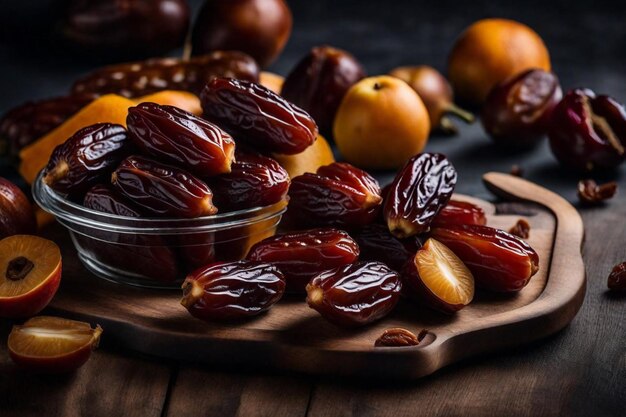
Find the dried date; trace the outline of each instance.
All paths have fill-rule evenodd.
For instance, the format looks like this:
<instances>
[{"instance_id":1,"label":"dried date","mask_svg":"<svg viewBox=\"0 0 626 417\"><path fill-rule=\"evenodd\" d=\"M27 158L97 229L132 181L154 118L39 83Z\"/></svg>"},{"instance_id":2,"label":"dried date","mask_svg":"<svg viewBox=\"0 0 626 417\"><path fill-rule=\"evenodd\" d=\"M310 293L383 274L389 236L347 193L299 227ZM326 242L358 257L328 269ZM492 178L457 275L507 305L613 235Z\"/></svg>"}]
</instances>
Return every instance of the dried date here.
<instances>
[{"instance_id":1,"label":"dried date","mask_svg":"<svg viewBox=\"0 0 626 417\"><path fill-rule=\"evenodd\" d=\"M387 226L382 224L373 223L351 233L360 248L360 254L359 259L366 261L380 261L386 264L398 272L403 266L412 256L419 247L419 245L409 245L408 242L404 242L392 235L389 231Z\"/></svg>"},{"instance_id":2,"label":"dried date","mask_svg":"<svg viewBox=\"0 0 626 417\"><path fill-rule=\"evenodd\" d=\"M593 179L579 180L578 187L578 197L582 204L595 205L600 204L605 201L612 198L617 193L617 182L614 181L599 185Z\"/></svg>"},{"instance_id":3,"label":"dried date","mask_svg":"<svg viewBox=\"0 0 626 417\"><path fill-rule=\"evenodd\" d=\"M362 326L388 315L398 302L401 288L399 275L381 262L358 262L321 273L312 279L306 288L308 305L320 313L324 318L333 323L342 326Z\"/></svg>"},{"instance_id":4,"label":"dried date","mask_svg":"<svg viewBox=\"0 0 626 417\"><path fill-rule=\"evenodd\" d=\"M406 329L400 328L392 328L384 331L382 335L375 341L375 347L394 347L417 346L427 335L427 330L421 330L417 336L415 334Z\"/></svg>"},{"instance_id":5,"label":"dried date","mask_svg":"<svg viewBox=\"0 0 626 417\"><path fill-rule=\"evenodd\" d=\"M304 111L270 90L258 84L240 80L224 78L214 78L204 88L201 95L201 100L204 116L208 120L217 124L234 136L236 140L244 142L255 149L282 154L295 154L301 152L314 143L317 137L318 129L314 120Z\"/></svg>"},{"instance_id":6,"label":"dried date","mask_svg":"<svg viewBox=\"0 0 626 417\"><path fill-rule=\"evenodd\" d=\"M399 238L407 237L428 231L433 220L450 199L457 181L457 173L454 167L444 155L435 153L422 153L411 158L396 176L387 195L384 207L384 215L390 231Z\"/></svg>"},{"instance_id":7,"label":"dried date","mask_svg":"<svg viewBox=\"0 0 626 417\"><path fill-rule=\"evenodd\" d=\"M527 221L523 219L519 219L514 226L511 227L508 232L509 233L522 239L528 239L530 232L530 225Z\"/></svg>"},{"instance_id":8,"label":"dried date","mask_svg":"<svg viewBox=\"0 0 626 417\"><path fill-rule=\"evenodd\" d=\"M112 183L116 190L142 208L153 215L186 218L190 218L215 214L217 209L212 202L212 192L206 183L184 170L157 162L141 156L131 156L124 160L112 174Z\"/></svg>"},{"instance_id":9,"label":"dried date","mask_svg":"<svg viewBox=\"0 0 626 417\"><path fill-rule=\"evenodd\" d=\"M216 51L210 54L193 57L188 60L176 58L158 58L142 61L112 65L98 69L77 80L72 87L72 93L118 94L127 97L138 97L164 90L183 90L199 95L207 82L216 77L229 77L248 81L257 82L259 75L259 67L251 57L238 51Z\"/></svg>"},{"instance_id":10,"label":"dried date","mask_svg":"<svg viewBox=\"0 0 626 417\"><path fill-rule=\"evenodd\" d=\"M83 205L87 208L94 210L119 216L132 217L141 217L141 213L139 209L116 192L112 190L110 186L102 184L97 184L88 190L83 199Z\"/></svg>"},{"instance_id":11,"label":"dried date","mask_svg":"<svg viewBox=\"0 0 626 417\"><path fill-rule=\"evenodd\" d=\"M126 157L130 150L130 143L126 129L121 125L106 123L101 123L88 126L78 131L64 143L56 147L52 154L48 163L44 170L43 180L46 185L63 194L73 194L83 192L96 183L104 179L122 159Z\"/></svg>"},{"instance_id":12,"label":"dried date","mask_svg":"<svg viewBox=\"0 0 626 417\"><path fill-rule=\"evenodd\" d=\"M231 136L215 125L190 113L172 106L162 105L147 102L128 109L127 125L131 140L142 152L164 161L182 166L200 176L210 176L230 172L232 162L234 158L235 144Z\"/></svg>"},{"instance_id":13,"label":"dried date","mask_svg":"<svg viewBox=\"0 0 626 417\"><path fill-rule=\"evenodd\" d=\"M447 205L443 207L439 213L432 221L431 226L434 227L445 227L449 225L462 224L470 224L485 225L487 221L484 210L480 207L474 204L467 202L452 200L450 200Z\"/></svg>"},{"instance_id":14,"label":"dried date","mask_svg":"<svg viewBox=\"0 0 626 417\"><path fill-rule=\"evenodd\" d=\"M314 229L296 233L291 233L269 237L254 245L250 250L247 256L248 260L270 263L278 267L287 280L287 292L303 292L310 279L323 271L356 262L359 256L359 248L356 242L344 231L333 229Z\"/></svg>"},{"instance_id":15,"label":"dried date","mask_svg":"<svg viewBox=\"0 0 626 417\"><path fill-rule=\"evenodd\" d=\"M240 261L229 263L215 263L199 269L189 274L182 285L183 295L181 303L195 317L206 321L239 319L257 315L267 310L282 297L285 287L285 281L283 275L276 267L268 264L248 261Z\"/></svg>"},{"instance_id":16,"label":"dried date","mask_svg":"<svg viewBox=\"0 0 626 417\"><path fill-rule=\"evenodd\" d=\"M607 285L609 289L617 291L626 291L626 262L622 262L614 267L608 277Z\"/></svg>"}]
</instances>

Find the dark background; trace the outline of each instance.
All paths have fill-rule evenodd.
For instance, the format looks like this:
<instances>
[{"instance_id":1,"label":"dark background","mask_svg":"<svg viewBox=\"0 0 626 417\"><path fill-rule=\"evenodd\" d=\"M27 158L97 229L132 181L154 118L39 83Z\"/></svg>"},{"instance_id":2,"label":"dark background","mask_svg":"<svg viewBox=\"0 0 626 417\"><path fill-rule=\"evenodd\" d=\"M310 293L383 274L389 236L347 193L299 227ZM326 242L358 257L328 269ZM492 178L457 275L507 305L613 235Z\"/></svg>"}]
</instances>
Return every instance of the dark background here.
<instances>
[{"instance_id":1,"label":"dark background","mask_svg":"<svg viewBox=\"0 0 626 417\"><path fill-rule=\"evenodd\" d=\"M589 209L580 207L587 233L584 255L588 279L588 291L582 310L566 330L540 343L450 367L419 383L385 388L372 388L340 382L303 379L298 383L312 384L310 415L334 415L339 407L357 414L382 415L388 410L401 410L396 415L440 412L444 415L461 415L470 410L481 416L488 409L496 415L603 415L623 416L626 397L626 299L607 295L606 278L613 265L626 260L626 186L623 165L620 170L597 179L617 179L623 190L607 206ZM371 75L384 73L400 64L429 64L445 71L446 58L456 36L473 21L485 17L508 17L528 24L542 36L550 51L554 70L559 76L564 89L582 86L612 95L622 102L626 101L626 2L593 1L454 1L450 0L418 1L297 0L290 2L294 16L294 30L283 54L270 69L284 75L311 46L326 43L349 50L361 60ZM17 2L0 0L0 32L4 38L0 48L0 113L28 99L64 94L76 76L99 65L57 49L46 35L34 35L27 24L37 20L37 16L20 14L16 9L32 7L34 0ZM479 124L461 127L461 134L455 137L432 137L426 149L447 153L461 174L457 191L484 197L488 195L481 183L481 174L493 170L508 172L513 163L524 167L526 177L558 192L574 203L578 174L566 172L554 160L545 142L535 150L521 154L503 153L492 146ZM0 167L0 175L14 175L7 165ZM457 409L455 401L470 408ZM201 1L191 1L196 11ZM378 173L385 181L390 173Z\"/></svg>"}]
</instances>

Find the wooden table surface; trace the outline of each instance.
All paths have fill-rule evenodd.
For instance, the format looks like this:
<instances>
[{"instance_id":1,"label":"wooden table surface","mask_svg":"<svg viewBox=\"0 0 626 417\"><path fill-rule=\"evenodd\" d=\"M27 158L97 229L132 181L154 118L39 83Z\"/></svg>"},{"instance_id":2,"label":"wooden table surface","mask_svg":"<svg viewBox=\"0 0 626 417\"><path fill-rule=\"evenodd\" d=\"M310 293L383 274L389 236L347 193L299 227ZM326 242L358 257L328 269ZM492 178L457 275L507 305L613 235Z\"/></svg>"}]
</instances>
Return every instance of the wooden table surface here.
<instances>
[{"instance_id":1,"label":"wooden table surface","mask_svg":"<svg viewBox=\"0 0 626 417\"><path fill-rule=\"evenodd\" d=\"M613 265L626 260L626 184L623 166L618 172L596 177L600 180L617 179L623 191L604 207L580 209L586 229L584 256L588 280L587 297L578 315L565 330L539 343L462 362L415 382L321 378L290 374L270 374L248 369L209 368L187 363L175 363L122 350L103 339L103 345L83 368L68 376L37 376L17 370L8 357L5 341L12 322L0 319L0 416L275 416L410 416L423 415L462 416L626 416L626 297L607 293L606 278ZM455 36L471 22L481 17L500 16L515 18L533 26L543 36L552 54L553 65L566 89L583 85L626 101L626 5L605 1L574 4L564 0L550 2L530 0L518 5L499 5L483 0L472 2L446 0L432 2L331 0L307 2L294 0L295 30L286 51L272 69L284 74L305 50L316 44L328 43L349 49L362 60L371 74L382 73L399 64L427 63L444 69L446 54ZM553 160L546 143L528 153L512 155L494 149L478 125L462 128L459 137L433 137L427 149L447 153L461 173L457 192L489 197L479 181L482 173L493 170L508 172L512 164L519 164L525 169L525 177L554 190L574 203L577 175L563 171ZM33 41L26 46L0 44L0 113L28 98L63 94L73 77L94 65L66 55L58 55ZM16 178L10 166L0 166L0 175ZM389 173L379 173L383 181Z\"/></svg>"}]
</instances>

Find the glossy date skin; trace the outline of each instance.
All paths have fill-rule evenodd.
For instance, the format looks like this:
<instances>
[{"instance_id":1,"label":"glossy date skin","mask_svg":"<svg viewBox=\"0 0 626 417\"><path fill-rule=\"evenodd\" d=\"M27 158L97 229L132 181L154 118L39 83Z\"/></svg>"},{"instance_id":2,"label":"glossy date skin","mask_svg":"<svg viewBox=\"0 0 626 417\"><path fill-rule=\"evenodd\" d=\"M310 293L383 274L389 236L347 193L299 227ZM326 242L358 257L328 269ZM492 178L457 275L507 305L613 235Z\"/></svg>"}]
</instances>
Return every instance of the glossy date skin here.
<instances>
[{"instance_id":1,"label":"glossy date skin","mask_svg":"<svg viewBox=\"0 0 626 417\"><path fill-rule=\"evenodd\" d=\"M422 153L411 158L396 176L391 185L384 204L383 213L389 229L393 235L399 238L408 237L428 231L433 220L450 199L457 181L457 173L454 167L444 155L435 153Z\"/></svg>"},{"instance_id":2,"label":"glossy date skin","mask_svg":"<svg viewBox=\"0 0 626 417\"><path fill-rule=\"evenodd\" d=\"M157 162L148 158L139 156L130 156L123 161L113 173L111 181L115 189L138 206L154 216L180 218L191 218L215 214L217 209L212 202L212 192L206 183L184 170Z\"/></svg>"},{"instance_id":3,"label":"glossy date skin","mask_svg":"<svg viewBox=\"0 0 626 417\"><path fill-rule=\"evenodd\" d=\"M295 154L301 152L314 143L317 137L318 129L316 124L309 114L263 86L246 81L226 78L214 78L204 88L201 95L201 100L204 117L229 132L237 141L241 141L255 149L261 151L284 154Z\"/></svg>"},{"instance_id":4,"label":"glossy date skin","mask_svg":"<svg viewBox=\"0 0 626 417\"><path fill-rule=\"evenodd\" d=\"M83 201L83 205L88 208L94 210L119 216L132 217L136 218L142 216L141 211L137 208L129 201L125 199L120 194L115 192L109 185L101 184L97 184L89 189L85 195Z\"/></svg>"},{"instance_id":5,"label":"glossy date skin","mask_svg":"<svg viewBox=\"0 0 626 417\"><path fill-rule=\"evenodd\" d=\"M498 292L516 292L526 286L539 269L539 259L537 253L525 242L519 238L504 231L485 226L471 225L458 225L444 228L434 228L431 232L431 236L450 248L463 262L472 273L475 279L476 285L488 290Z\"/></svg>"},{"instance_id":6,"label":"glossy date skin","mask_svg":"<svg viewBox=\"0 0 626 417\"><path fill-rule=\"evenodd\" d=\"M65 142L55 148L45 169L43 179L44 183L58 192L69 195L83 192L96 183L106 178L118 163L128 155L131 146L126 129L121 125L106 123L102 123L89 126L79 130Z\"/></svg>"},{"instance_id":7,"label":"glossy date skin","mask_svg":"<svg viewBox=\"0 0 626 417\"><path fill-rule=\"evenodd\" d=\"M405 240L404 241L397 238L390 233L387 226L382 224L374 223L350 233L359 246L360 250L359 260L368 261L379 261L384 263L396 271L400 271L404 265L412 256L420 246L415 239L411 240L413 244Z\"/></svg>"},{"instance_id":8,"label":"glossy date skin","mask_svg":"<svg viewBox=\"0 0 626 417\"><path fill-rule=\"evenodd\" d=\"M229 77L248 81L257 82L259 78L259 67L251 57L238 51L216 51L209 54L193 57L188 60L184 60L177 58L157 58L108 66L96 70L78 79L71 88L73 93L117 94L130 98L142 96L164 90L179 90L188 91L199 96L206 83L216 77Z\"/></svg>"},{"instance_id":9,"label":"glossy date skin","mask_svg":"<svg viewBox=\"0 0 626 417\"><path fill-rule=\"evenodd\" d=\"M317 311L326 319L336 325L350 327L362 326L378 320L390 313L398 302L401 289L401 282L398 274L381 262L358 262L321 273L312 279L306 288L308 305Z\"/></svg>"},{"instance_id":10,"label":"glossy date skin","mask_svg":"<svg viewBox=\"0 0 626 417\"><path fill-rule=\"evenodd\" d=\"M293 293L301 293L312 278L323 271L356 262L359 256L359 246L346 232L335 229L314 229L306 231L273 236L265 239L252 247L247 256L247 260L271 263L277 267L285 276L287 283L287 291Z\"/></svg>"},{"instance_id":11,"label":"glossy date skin","mask_svg":"<svg viewBox=\"0 0 626 417\"><path fill-rule=\"evenodd\" d=\"M87 93L70 95L35 101L29 101L8 111L0 120L0 155L7 154L15 157L20 150L42 137L60 125L85 106L95 99L96 95Z\"/></svg>"},{"instance_id":12,"label":"glossy date skin","mask_svg":"<svg viewBox=\"0 0 626 417\"><path fill-rule=\"evenodd\" d=\"M142 152L163 161L184 167L199 176L211 176L230 172L235 150L235 143L232 137L217 126L188 112L172 106L146 102L134 107L128 108L127 125L131 140Z\"/></svg>"},{"instance_id":13,"label":"glossy date skin","mask_svg":"<svg viewBox=\"0 0 626 417\"><path fill-rule=\"evenodd\" d=\"M73 45L98 55L104 54L129 55L160 55L182 44L187 33L190 17L190 11L186 1L182 0L129 0L121 1L99 0L75 0L71 2L62 25L62 35Z\"/></svg>"},{"instance_id":14,"label":"glossy date skin","mask_svg":"<svg viewBox=\"0 0 626 417\"><path fill-rule=\"evenodd\" d=\"M328 226L353 228L362 226L372 223L376 218L381 208L382 200L380 188L377 181L366 172L346 163L334 163L319 168L316 174L308 173L293 178L289 192L290 199L288 217L298 225L314 225L324 227Z\"/></svg>"},{"instance_id":15,"label":"glossy date skin","mask_svg":"<svg viewBox=\"0 0 626 417\"><path fill-rule=\"evenodd\" d=\"M313 48L296 66L287 76L282 88L281 95L286 99L308 112L318 124L320 131L325 134L332 133L332 127L335 115L344 96L351 86L366 76L365 72L361 64L350 54L346 51L328 46L319 46Z\"/></svg>"},{"instance_id":16,"label":"glossy date skin","mask_svg":"<svg viewBox=\"0 0 626 417\"><path fill-rule=\"evenodd\" d=\"M188 309L192 316L205 321L220 320L232 320L245 318L257 315L267 310L282 297L285 287L285 280L282 274L276 267L269 264L247 261L226 263L215 263L201 268L189 274L182 285L183 293L181 304Z\"/></svg>"},{"instance_id":17,"label":"glossy date skin","mask_svg":"<svg viewBox=\"0 0 626 417\"><path fill-rule=\"evenodd\" d=\"M274 204L284 199L289 189L290 181L288 173L278 162L271 158L262 155L238 152L236 157L236 161L231 165L231 172L206 179L214 194L214 202L222 212L246 209Z\"/></svg>"},{"instance_id":18,"label":"glossy date skin","mask_svg":"<svg viewBox=\"0 0 626 417\"><path fill-rule=\"evenodd\" d=\"M490 92L482 109L481 120L486 131L496 143L513 148L528 148L537 144L547 132L550 125L552 112L562 98L562 91L558 79L554 73L536 69L532 69L521 73L499 84Z\"/></svg>"},{"instance_id":19,"label":"glossy date skin","mask_svg":"<svg viewBox=\"0 0 626 417\"><path fill-rule=\"evenodd\" d=\"M487 222L484 210L480 207L474 204L467 202L454 200L450 200L447 205L443 207L437 216L433 220L431 224L432 227L445 227L451 225L473 224L478 225L486 225Z\"/></svg>"},{"instance_id":20,"label":"glossy date skin","mask_svg":"<svg viewBox=\"0 0 626 417\"><path fill-rule=\"evenodd\" d=\"M550 145L552 151L555 156L563 165L581 171L603 170L615 168L626 159L626 111L622 105L612 98L604 95L597 96L590 90L575 89L567 93L563 99L553 111L549 133Z\"/></svg>"}]
</instances>

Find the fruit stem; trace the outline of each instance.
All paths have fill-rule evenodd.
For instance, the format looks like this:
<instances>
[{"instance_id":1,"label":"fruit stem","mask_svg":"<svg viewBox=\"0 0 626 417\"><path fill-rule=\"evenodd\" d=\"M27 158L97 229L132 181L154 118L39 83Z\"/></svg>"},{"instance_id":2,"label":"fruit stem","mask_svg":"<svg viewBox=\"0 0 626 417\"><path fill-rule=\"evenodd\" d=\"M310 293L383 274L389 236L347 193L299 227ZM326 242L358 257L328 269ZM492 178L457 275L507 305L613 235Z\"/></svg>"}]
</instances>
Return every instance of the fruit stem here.
<instances>
[{"instance_id":1,"label":"fruit stem","mask_svg":"<svg viewBox=\"0 0 626 417\"><path fill-rule=\"evenodd\" d=\"M69 166L67 162L63 160L60 160L57 165L46 173L43 179L44 183L49 186L53 185L58 181L63 178L68 174L69 170Z\"/></svg>"},{"instance_id":2,"label":"fruit stem","mask_svg":"<svg viewBox=\"0 0 626 417\"><path fill-rule=\"evenodd\" d=\"M457 128L449 118L444 116L440 120L439 125L438 127L440 131L447 135L454 135L458 133L458 129Z\"/></svg>"},{"instance_id":3,"label":"fruit stem","mask_svg":"<svg viewBox=\"0 0 626 417\"><path fill-rule=\"evenodd\" d=\"M308 294L307 301L309 305L321 305L323 302L324 294L322 289L318 287L317 287L310 289L311 290L307 289L308 290Z\"/></svg>"},{"instance_id":4,"label":"fruit stem","mask_svg":"<svg viewBox=\"0 0 626 417\"><path fill-rule=\"evenodd\" d=\"M475 122L475 117L472 113L457 106L453 103L449 103L445 109L445 113L451 114L461 119L467 123L471 124Z\"/></svg>"},{"instance_id":5,"label":"fruit stem","mask_svg":"<svg viewBox=\"0 0 626 417\"><path fill-rule=\"evenodd\" d=\"M188 281L183 283L182 287L183 291L183 297L180 302L184 307L188 308L192 306L198 300L202 297L204 291L202 286L195 281Z\"/></svg>"},{"instance_id":6,"label":"fruit stem","mask_svg":"<svg viewBox=\"0 0 626 417\"><path fill-rule=\"evenodd\" d=\"M16 281L24 279L30 272L34 267L34 263L25 257L20 256L10 261L5 274L6 278L12 281Z\"/></svg>"}]
</instances>

